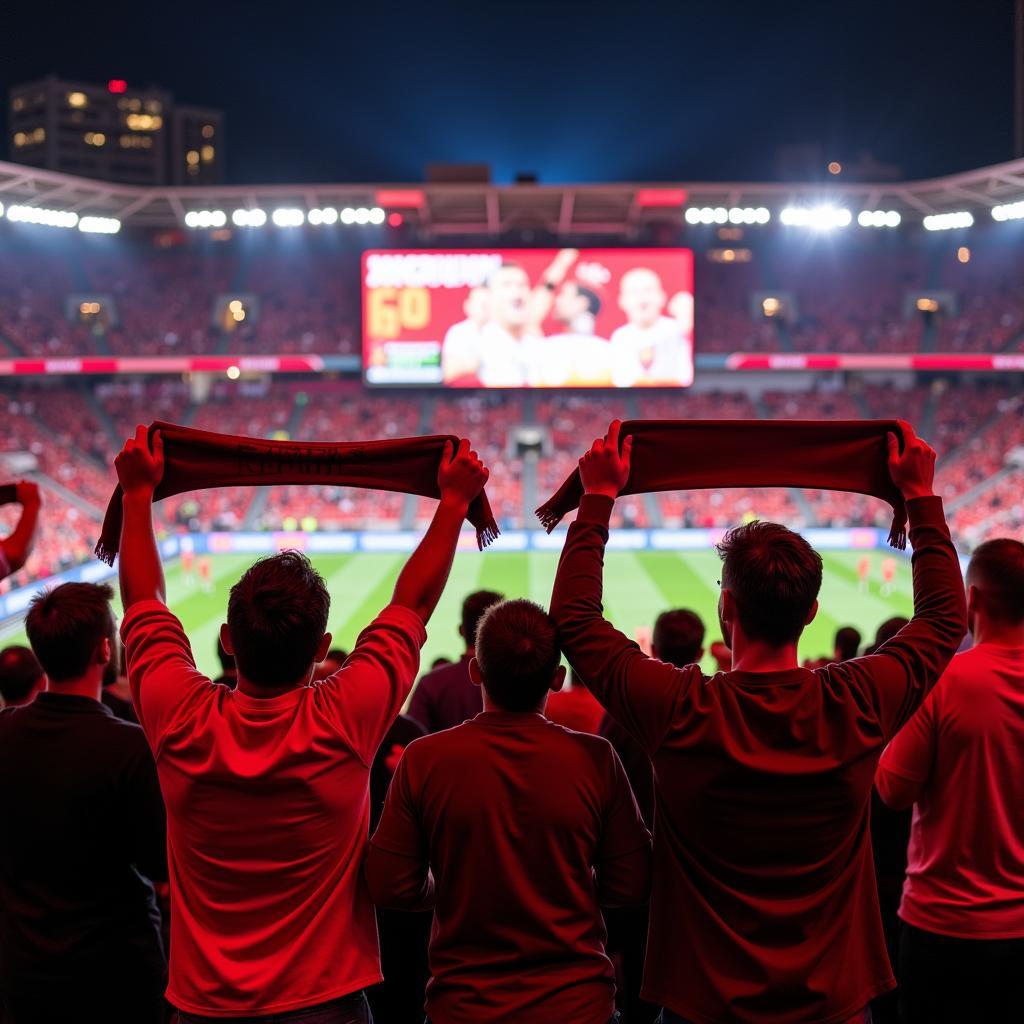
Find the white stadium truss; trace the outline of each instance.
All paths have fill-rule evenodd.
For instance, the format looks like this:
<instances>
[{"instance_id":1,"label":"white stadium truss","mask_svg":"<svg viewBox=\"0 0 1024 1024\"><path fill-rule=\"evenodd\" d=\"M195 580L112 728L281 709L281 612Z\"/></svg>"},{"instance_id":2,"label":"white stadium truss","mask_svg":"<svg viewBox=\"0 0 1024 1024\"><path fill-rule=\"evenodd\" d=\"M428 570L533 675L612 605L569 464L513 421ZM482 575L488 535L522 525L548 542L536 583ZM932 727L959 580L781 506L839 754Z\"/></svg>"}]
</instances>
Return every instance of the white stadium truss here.
<instances>
[{"instance_id":1,"label":"white stadium truss","mask_svg":"<svg viewBox=\"0 0 1024 1024\"><path fill-rule=\"evenodd\" d=\"M687 206L772 208L774 218L782 206L832 203L858 210L895 209L907 224L919 224L926 215L962 210L989 217L992 207L1024 198L1024 159L939 178L901 183L853 183L771 184L721 182L579 185L412 184L408 185L330 184L265 186L151 187L107 183L0 161L0 200L6 207L16 204L118 219L126 227L165 229L184 228L188 211L214 208L228 211L249 208L383 207L401 212L407 224L429 237L537 230L559 235L615 234L629 237L649 221L683 223L684 205L651 206L643 201L643 192L665 193L681 189ZM379 201L386 194L404 193L421 196L419 207Z\"/></svg>"}]
</instances>

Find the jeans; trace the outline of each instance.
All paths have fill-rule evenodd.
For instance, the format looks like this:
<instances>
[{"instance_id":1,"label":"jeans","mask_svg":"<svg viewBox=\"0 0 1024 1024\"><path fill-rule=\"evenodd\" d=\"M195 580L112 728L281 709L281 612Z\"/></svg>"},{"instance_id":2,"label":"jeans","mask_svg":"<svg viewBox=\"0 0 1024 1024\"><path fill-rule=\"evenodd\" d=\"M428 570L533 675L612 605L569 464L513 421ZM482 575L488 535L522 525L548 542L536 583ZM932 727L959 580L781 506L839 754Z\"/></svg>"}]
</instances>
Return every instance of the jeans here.
<instances>
[{"instance_id":1,"label":"jeans","mask_svg":"<svg viewBox=\"0 0 1024 1024\"><path fill-rule=\"evenodd\" d=\"M901 926L899 958L900 974L900 1020L906 1024L944 1024L948 1022L998 1022L1020 1018L1024 1004L1024 939L969 939L944 936L918 929L903 922Z\"/></svg>"},{"instance_id":2,"label":"jeans","mask_svg":"<svg viewBox=\"0 0 1024 1024\"><path fill-rule=\"evenodd\" d=\"M179 1011L178 1018L179 1024L374 1024L365 994L360 991L332 1001L300 1009L267 1015L224 1018L212 1018Z\"/></svg>"},{"instance_id":3,"label":"jeans","mask_svg":"<svg viewBox=\"0 0 1024 1024\"><path fill-rule=\"evenodd\" d=\"M657 1024L690 1024L686 1019L667 1009L663 1009L659 1018ZM872 1020L870 1007L866 1007L842 1024L871 1024Z\"/></svg>"}]
</instances>

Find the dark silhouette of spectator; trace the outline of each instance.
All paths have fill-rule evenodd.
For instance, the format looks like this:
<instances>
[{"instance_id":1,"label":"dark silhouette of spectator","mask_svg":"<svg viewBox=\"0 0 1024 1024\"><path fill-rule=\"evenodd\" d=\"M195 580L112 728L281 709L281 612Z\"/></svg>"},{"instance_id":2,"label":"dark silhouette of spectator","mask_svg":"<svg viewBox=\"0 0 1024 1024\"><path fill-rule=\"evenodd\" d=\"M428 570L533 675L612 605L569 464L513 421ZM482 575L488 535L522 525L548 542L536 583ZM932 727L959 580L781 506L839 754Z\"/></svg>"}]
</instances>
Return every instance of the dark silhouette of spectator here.
<instances>
[{"instance_id":1,"label":"dark silhouette of spectator","mask_svg":"<svg viewBox=\"0 0 1024 1024\"><path fill-rule=\"evenodd\" d=\"M100 700L103 673L117 652L116 625L110 604L113 592L107 584L67 583L34 598L25 621L30 643L47 677L47 688L30 704L0 711L0 772L5 781L0 848L0 998L8 1024L44 1024L76 1020L132 1021L155 1024L162 1019L165 961L152 879L166 877L164 810L152 757L140 727L116 719Z\"/></svg>"},{"instance_id":2,"label":"dark silhouette of spectator","mask_svg":"<svg viewBox=\"0 0 1024 1024\"><path fill-rule=\"evenodd\" d=\"M44 671L30 648L19 645L12 645L0 651L0 707L14 707L30 703L39 691L44 688L46 680Z\"/></svg>"},{"instance_id":3,"label":"dark silhouette of spectator","mask_svg":"<svg viewBox=\"0 0 1024 1024\"><path fill-rule=\"evenodd\" d=\"M850 660L858 656L862 638L861 634L855 627L847 626L838 629L835 636L834 651L834 660L839 663Z\"/></svg>"},{"instance_id":4,"label":"dark silhouette of spectator","mask_svg":"<svg viewBox=\"0 0 1024 1024\"><path fill-rule=\"evenodd\" d=\"M414 690L408 714L419 722L428 733L438 732L468 720L480 712L482 705L479 687L473 685L469 675L469 664L474 654L475 634L480 619L489 607L502 599L502 595L491 591L483 590L468 595L463 602L459 633L467 647L459 661L431 671L422 677Z\"/></svg>"},{"instance_id":5,"label":"dark silhouette of spectator","mask_svg":"<svg viewBox=\"0 0 1024 1024\"><path fill-rule=\"evenodd\" d=\"M428 1018L438 1024L451 1021L607 1024L614 1016L614 975L605 951L600 906L632 905L647 900L651 837L643 825L623 769L607 740L558 727L543 716L547 691L557 691L565 677L554 623L540 607L522 599L494 604L481 619L470 671L484 691L484 710L469 722L411 743L399 763L365 866L376 903L398 909L434 909L426 1006Z\"/></svg>"}]
</instances>

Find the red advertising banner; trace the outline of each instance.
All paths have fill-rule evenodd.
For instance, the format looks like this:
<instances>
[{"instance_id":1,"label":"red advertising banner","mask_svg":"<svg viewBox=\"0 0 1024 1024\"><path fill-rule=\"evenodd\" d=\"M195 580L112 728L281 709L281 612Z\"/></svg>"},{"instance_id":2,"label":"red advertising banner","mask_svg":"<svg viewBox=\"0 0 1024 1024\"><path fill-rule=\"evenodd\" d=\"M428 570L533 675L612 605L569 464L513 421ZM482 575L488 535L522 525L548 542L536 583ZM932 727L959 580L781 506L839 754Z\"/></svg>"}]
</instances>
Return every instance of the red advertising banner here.
<instances>
[{"instance_id":1,"label":"red advertising banner","mask_svg":"<svg viewBox=\"0 0 1024 1024\"><path fill-rule=\"evenodd\" d=\"M365 380L373 385L438 384L450 387L681 387L693 382L693 253L687 249L619 249L491 249L431 251L367 251L363 257L363 358Z\"/></svg>"}]
</instances>

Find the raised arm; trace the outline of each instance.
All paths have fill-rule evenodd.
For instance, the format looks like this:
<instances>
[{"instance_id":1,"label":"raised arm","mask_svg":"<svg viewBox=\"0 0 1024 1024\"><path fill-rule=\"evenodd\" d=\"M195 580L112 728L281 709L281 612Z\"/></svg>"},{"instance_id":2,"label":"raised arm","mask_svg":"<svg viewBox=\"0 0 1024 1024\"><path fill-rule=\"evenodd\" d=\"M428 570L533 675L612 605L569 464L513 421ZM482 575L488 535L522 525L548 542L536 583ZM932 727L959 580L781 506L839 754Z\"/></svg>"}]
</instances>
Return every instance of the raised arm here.
<instances>
[{"instance_id":1,"label":"raised arm","mask_svg":"<svg viewBox=\"0 0 1024 1024\"><path fill-rule=\"evenodd\" d=\"M34 482L21 480L15 486L16 499L22 508L21 516L15 528L10 535L0 541L0 544L11 574L22 568L30 555L34 544L39 513L41 506L41 498L39 488Z\"/></svg>"},{"instance_id":2,"label":"raised arm","mask_svg":"<svg viewBox=\"0 0 1024 1024\"><path fill-rule=\"evenodd\" d=\"M392 603L412 610L424 624L428 622L442 594L450 572L460 532L470 503L483 489L489 474L467 440L463 438L455 451L450 441L445 446L438 475L441 497L430 526L417 548L409 558L396 583Z\"/></svg>"},{"instance_id":3,"label":"raised arm","mask_svg":"<svg viewBox=\"0 0 1024 1024\"><path fill-rule=\"evenodd\" d=\"M614 499L629 477L632 438L626 438L619 452L620 422L614 421L604 439L597 440L580 462L580 472L585 491L576 521L570 526L555 580L550 611L558 627L561 646L569 661L598 700L651 754L669 727L672 709L686 681L699 669L680 670L644 655L636 643L604 619L602 605L603 556Z\"/></svg>"},{"instance_id":4,"label":"raised arm","mask_svg":"<svg viewBox=\"0 0 1024 1024\"><path fill-rule=\"evenodd\" d=\"M152 506L154 490L162 478L164 466L163 439L159 432L154 433L151 451L146 426L138 425L135 438L129 438L114 462L123 494L123 521L119 562L119 578L122 603L126 611L136 602L152 600L166 603L166 587L152 522Z\"/></svg>"},{"instance_id":5,"label":"raised arm","mask_svg":"<svg viewBox=\"0 0 1024 1024\"><path fill-rule=\"evenodd\" d=\"M838 677L848 676L849 685L861 689L877 713L884 737L891 737L909 719L944 672L967 632L966 606L963 582L958 558L945 521L941 499L933 494L935 452L904 424L904 450L900 454L895 436L889 437L889 464L891 477L906 499L912 556L914 615L909 623L869 657L856 659L831 668Z\"/></svg>"}]
</instances>

